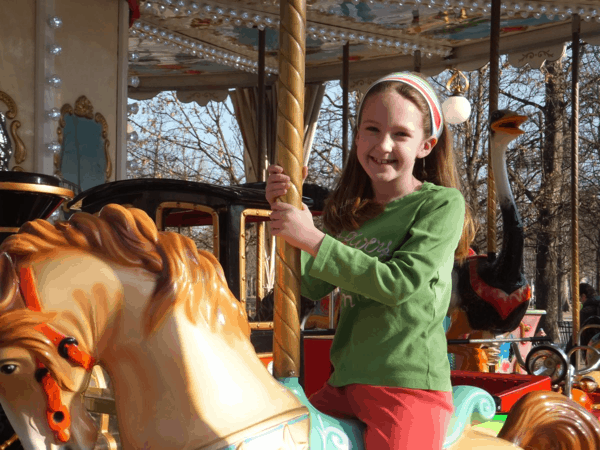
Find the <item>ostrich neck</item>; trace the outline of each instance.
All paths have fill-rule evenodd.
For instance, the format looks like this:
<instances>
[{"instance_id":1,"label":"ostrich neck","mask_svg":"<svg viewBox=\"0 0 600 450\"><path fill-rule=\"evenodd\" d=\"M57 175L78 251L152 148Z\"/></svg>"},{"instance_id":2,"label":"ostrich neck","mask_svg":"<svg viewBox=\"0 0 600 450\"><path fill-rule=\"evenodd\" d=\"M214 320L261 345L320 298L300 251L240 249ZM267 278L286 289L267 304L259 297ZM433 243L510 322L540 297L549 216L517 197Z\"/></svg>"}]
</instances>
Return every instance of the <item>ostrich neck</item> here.
<instances>
[{"instance_id":1,"label":"ostrich neck","mask_svg":"<svg viewBox=\"0 0 600 450\"><path fill-rule=\"evenodd\" d=\"M501 210L503 223L502 246L501 251L494 264L495 277L503 284L512 285L521 283L522 277L524 236L523 225L514 200L508 177L506 166L506 150L511 139L491 139L492 165L496 186L496 193Z\"/></svg>"}]
</instances>

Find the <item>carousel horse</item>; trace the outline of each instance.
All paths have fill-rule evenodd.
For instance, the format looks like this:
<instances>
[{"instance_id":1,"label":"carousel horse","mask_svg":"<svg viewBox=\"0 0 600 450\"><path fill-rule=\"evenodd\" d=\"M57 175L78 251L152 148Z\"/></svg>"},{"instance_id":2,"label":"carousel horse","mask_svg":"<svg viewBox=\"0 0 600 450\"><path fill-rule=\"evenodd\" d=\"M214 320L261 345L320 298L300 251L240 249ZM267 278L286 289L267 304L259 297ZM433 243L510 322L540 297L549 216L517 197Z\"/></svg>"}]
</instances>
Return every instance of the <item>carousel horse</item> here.
<instances>
[{"instance_id":1,"label":"carousel horse","mask_svg":"<svg viewBox=\"0 0 600 450\"><path fill-rule=\"evenodd\" d=\"M360 427L357 422L336 420L314 411L294 379L275 380L261 363L250 342L247 316L227 287L221 266L211 253L198 251L191 240L173 232L158 232L152 220L140 210L108 205L97 216L84 213L74 214L70 220L53 225L40 219L26 224L0 246L0 402L26 449L93 449L98 433L82 401L92 368L99 363L112 378L122 449L225 449L238 450L363 448ZM555 400L558 415L534 414L532 406L512 412L499 438L470 429L462 431L470 416L489 421L495 410L491 395L472 387L455 387L455 415L445 443L452 450L476 449L484 440L488 449L514 448L541 449L579 448L590 449L600 447L600 426L595 418L565 397ZM539 421L556 435L558 422L567 427L570 445L551 447L538 435ZM551 404L537 395L522 398L534 404Z\"/></svg>"}]
</instances>

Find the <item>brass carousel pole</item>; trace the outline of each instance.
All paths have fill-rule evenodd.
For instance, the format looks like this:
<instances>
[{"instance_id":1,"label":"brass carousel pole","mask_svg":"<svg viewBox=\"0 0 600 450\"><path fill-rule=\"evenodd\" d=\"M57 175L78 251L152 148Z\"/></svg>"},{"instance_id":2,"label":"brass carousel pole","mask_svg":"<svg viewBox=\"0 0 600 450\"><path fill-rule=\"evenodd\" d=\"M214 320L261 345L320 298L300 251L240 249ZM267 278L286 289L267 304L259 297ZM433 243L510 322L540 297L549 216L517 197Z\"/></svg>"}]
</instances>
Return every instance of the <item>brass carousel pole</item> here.
<instances>
[{"instance_id":1,"label":"brass carousel pole","mask_svg":"<svg viewBox=\"0 0 600 450\"><path fill-rule=\"evenodd\" d=\"M257 111L257 123L258 137L257 141L258 153L258 181L266 181L266 172L265 161L266 157L265 132L265 46L266 48L265 30L259 30L258 67L258 88ZM256 291L256 311L258 311L264 294L263 290L265 265L264 262L265 240L265 222L257 222L257 268Z\"/></svg>"},{"instance_id":2,"label":"brass carousel pole","mask_svg":"<svg viewBox=\"0 0 600 450\"><path fill-rule=\"evenodd\" d=\"M279 66L277 125L277 162L290 177L291 187L281 200L301 209L304 122L303 121L305 77L306 5L305 0L280 0ZM274 364L273 369L275 378L300 377L300 324L299 320L300 298L300 251L278 237L276 257L276 282L274 292L274 339L273 348Z\"/></svg>"},{"instance_id":3,"label":"brass carousel pole","mask_svg":"<svg viewBox=\"0 0 600 450\"><path fill-rule=\"evenodd\" d=\"M580 326L579 309L580 302L579 291L579 236L578 232L579 220L578 209L579 201L578 180L579 176L578 165L578 154L579 138L578 134L579 122L579 73L580 51L580 17L577 13L572 16L572 34L573 38L572 45L572 118L571 141L571 203L572 223L571 227L572 249L572 259L571 284L573 303L572 315L573 341L576 344ZM580 354L582 353L578 352L577 363L579 368Z\"/></svg>"},{"instance_id":4,"label":"brass carousel pole","mask_svg":"<svg viewBox=\"0 0 600 450\"><path fill-rule=\"evenodd\" d=\"M494 111L498 109L499 87L499 62L500 54L499 50L500 30L501 0L492 0L491 21L490 50L490 77L489 106L490 116ZM492 169L491 151L488 151L488 169L487 224L487 252L489 258L495 258L497 251L496 218L496 199L495 182Z\"/></svg>"}]
</instances>

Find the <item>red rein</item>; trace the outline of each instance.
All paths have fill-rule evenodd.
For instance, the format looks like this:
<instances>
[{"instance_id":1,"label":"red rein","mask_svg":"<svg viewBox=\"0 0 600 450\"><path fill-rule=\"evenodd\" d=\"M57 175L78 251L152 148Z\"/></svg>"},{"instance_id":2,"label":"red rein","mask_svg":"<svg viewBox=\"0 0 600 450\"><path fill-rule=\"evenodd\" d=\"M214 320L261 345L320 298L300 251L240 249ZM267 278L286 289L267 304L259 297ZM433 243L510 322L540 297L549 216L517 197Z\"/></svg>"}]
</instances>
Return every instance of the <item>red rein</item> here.
<instances>
[{"instance_id":1,"label":"red rein","mask_svg":"<svg viewBox=\"0 0 600 450\"><path fill-rule=\"evenodd\" d=\"M48 425L60 442L67 442L70 437L69 429L71 422L70 413L61 400L61 391L56 381L44 365L38 361L37 364L36 379L41 384L47 403L46 413ZM59 355L71 362L89 371L94 367L95 361L91 355L80 350L77 342L74 338L66 336L54 330L47 323L41 323L33 328L45 335L55 346ZM25 267L20 269L20 291L28 309L38 312L42 310L37 291L35 278L31 267Z\"/></svg>"}]
</instances>

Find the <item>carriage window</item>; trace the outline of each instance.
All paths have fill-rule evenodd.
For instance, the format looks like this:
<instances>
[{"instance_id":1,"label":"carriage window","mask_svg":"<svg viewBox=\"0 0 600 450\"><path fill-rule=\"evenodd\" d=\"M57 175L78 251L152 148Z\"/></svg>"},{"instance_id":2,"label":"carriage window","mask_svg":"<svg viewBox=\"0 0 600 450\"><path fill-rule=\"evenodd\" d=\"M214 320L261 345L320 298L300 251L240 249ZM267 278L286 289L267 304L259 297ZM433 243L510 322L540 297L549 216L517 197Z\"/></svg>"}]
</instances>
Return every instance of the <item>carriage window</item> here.
<instances>
[{"instance_id":1,"label":"carriage window","mask_svg":"<svg viewBox=\"0 0 600 450\"><path fill-rule=\"evenodd\" d=\"M266 241L266 224L271 211L256 209L246 209L242 213L241 227L243 231L240 237L240 300L245 305L248 316L252 320L251 328L271 328L271 322L260 325L261 318L256 315L261 300L266 294L272 284L270 266L270 256L267 255L269 246Z\"/></svg>"},{"instance_id":2,"label":"carriage window","mask_svg":"<svg viewBox=\"0 0 600 450\"><path fill-rule=\"evenodd\" d=\"M248 315L253 318L256 314L257 282L257 263L256 259L257 251L257 223L246 223L245 236L245 252L246 260L245 269L246 281L245 285L246 297L246 310Z\"/></svg>"},{"instance_id":3,"label":"carriage window","mask_svg":"<svg viewBox=\"0 0 600 450\"><path fill-rule=\"evenodd\" d=\"M156 223L159 230L170 231L176 232L188 237L194 241L198 249L208 251L219 257L218 234L218 217L216 213L212 208L202 205L197 205L189 203L173 202L168 202L160 205L157 211Z\"/></svg>"}]
</instances>

